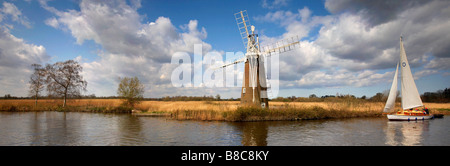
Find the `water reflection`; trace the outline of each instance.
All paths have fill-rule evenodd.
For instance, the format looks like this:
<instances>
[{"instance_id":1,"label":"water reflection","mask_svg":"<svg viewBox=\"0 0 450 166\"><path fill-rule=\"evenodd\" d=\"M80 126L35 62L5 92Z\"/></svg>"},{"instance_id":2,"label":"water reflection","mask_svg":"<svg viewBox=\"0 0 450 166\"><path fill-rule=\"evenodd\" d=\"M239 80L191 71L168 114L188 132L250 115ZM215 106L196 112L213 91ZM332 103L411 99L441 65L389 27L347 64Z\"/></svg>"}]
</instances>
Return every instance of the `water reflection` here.
<instances>
[{"instance_id":1,"label":"water reflection","mask_svg":"<svg viewBox=\"0 0 450 166\"><path fill-rule=\"evenodd\" d=\"M83 133L84 129L86 128L86 124L89 124L89 121L84 121L91 118L87 117L83 117L88 114L59 113L42 112L36 112L29 118L23 118L23 124L29 124L29 131L22 133L16 133L16 135L24 135L29 142L29 145L39 145L37 146L46 145L77 145L76 143L85 141L84 140L85 133Z\"/></svg>"},{"instance_id":2,"label":"water reflection","mask_svg":"<svg viewBox=\"0 0 450 166\"><path fill-rule=\"evenodd\" d=\"M241 140L242 145L247 146L266 146L267 144L268 131L269 126L267 122L242 122L240 123L233 123L236 127L242 134L242 142Z\"/></svg>"},{"instance_id":3,"label":"water reflection","mask_svg":"<svg viewBox=\"0 0 450 166\"><path fill-rule=\"evenodd\" d=\"M390 145L393 146L430 145L448 145L448 142L443 135L447 136L450 134L447 129L443 129L442 124L448 124L449 121L441 121L437 120L431 121L405 122L393 122L389 121L385 118L356 118L354 119L318 120L310 121L299 121L291 122L287 121L269 122L258 122L236 123L234 124L242 136L242 145L247 146L304 146L353 146L357 145L370 146ZM433 125L434 129L430 131L430 123L436 123L440 125Z\"/></svg>"},{"instance_id":4,"label":"water reflection","mask_svg":"<svg viewBox=\"0 0 450 166\"><path fill-rule=\"evenodd\" d=\"M394 146L425 145L450 145L450 140L446 138L450 137L450 119L446 118L427 121L409 122L391 122L384 118L364 118L325 120L302 121L238 122L180 121L149 117L136 117L126 114L113 114L45 112L10 113L0 112L0 145L116 145L144 145L159 146L163 145L198 146L208 145L213 146L301 146L320 146L324 145L335 146L360 145L390 145Z\"/></svg>"},{"instance_id":5,"label":"water reflection","mask_svg":"<svg viewBox=\"0 0 450 166\"><path fill-rule=\"evenodd\" d=\"M386 140L386 144L389 145L395 146L400 145L410 146L415 145L419 145L423 144L423 133L429 131L429 125L430 121L420 121L406 122L388 121L385 130Z\"/></svg>"},{"instance_id":6,"label":"water reflection","mask_svg":"<svg viewBox=\"0 0 450 166\"><path fill-rule=\"evenodd\" d=\"M122 119L118 121L118 134L120 145L140 145L145 143L145 138L142 131L142 123L141 123L139 118L135 117L132 117L128 118L122 118Z\"/></svg>"}]
</instances>

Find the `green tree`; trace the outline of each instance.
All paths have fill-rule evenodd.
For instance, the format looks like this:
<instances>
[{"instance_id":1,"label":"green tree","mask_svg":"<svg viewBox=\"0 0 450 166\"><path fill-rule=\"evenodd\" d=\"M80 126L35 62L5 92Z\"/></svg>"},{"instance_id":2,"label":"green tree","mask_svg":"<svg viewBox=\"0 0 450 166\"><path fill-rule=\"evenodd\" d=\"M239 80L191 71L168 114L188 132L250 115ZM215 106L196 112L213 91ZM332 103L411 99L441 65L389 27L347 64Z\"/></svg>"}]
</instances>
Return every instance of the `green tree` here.
<instances>
[{"instance_id":1,"label":"green tree","mask_svg":"<svg viewBox=\"0 0 450 166\"><path fill-rule=\"evenodd\" d=\"M136 104L140 102L141 99L142 101L144 90L144 86L139 80L137 77L129 78L131 77L126 77L122 78L119 78L120 82L117 92L118 95L122 98L126 99L124 103L124 104L132 107Z\"/></svg>"},{"instance_id":2,"label":"green tree","mask_svg":"<svg viewBox=\"0 0 450 166\"><path fill-rule=\"evenodd\" d=\"M313 94L309 95L310 100L312 98L319 98L314 94Z\"/></svg>"},{"instance_id":3,"label":"green tree","mask_svg":"<svg viewBox=\"0 0 450 166\"><path fill-rule=\"evenodd\" d=\"M220 101L221 99L221 97L218 93L216 96L216 100Z\"/></svg>"},{"instance_id":4,"label":"green tree","mask_svg":"<svg viewBox=\"0 0 450 166\"><path fill-rule=\"evenodd\" d=\"M375 93L377 94L373 96L369 99L372 101L377 102L382 102L384 97L383 93Z\"/></svg>"}]
</instances>

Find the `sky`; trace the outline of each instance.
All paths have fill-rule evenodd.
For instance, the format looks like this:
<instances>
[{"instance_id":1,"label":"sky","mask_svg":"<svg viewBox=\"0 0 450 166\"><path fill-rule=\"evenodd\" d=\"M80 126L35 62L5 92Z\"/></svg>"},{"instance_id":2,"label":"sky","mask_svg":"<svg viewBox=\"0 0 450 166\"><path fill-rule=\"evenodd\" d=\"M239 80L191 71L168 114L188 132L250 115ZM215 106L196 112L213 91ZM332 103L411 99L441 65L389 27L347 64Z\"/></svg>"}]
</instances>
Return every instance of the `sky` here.
<instances>
[{"instance_id":1,"label":"sky","mask_svg":"<svg viewBox=\"0 0 450 166\"><path fill-rule=\"evenodd\" d=\"M279 92L278 96L286 97L290 96L307 97L312 94L319 96L342 94L371 97L377 93L389 90L399 58L399 39L402 34L406 51L419 93L432 92L450 87L450 1L442 0L400 0L396 1L384 0L369 1L347 0L257 0L248 1L230 0L225 1L213 0L182 0L178 1L156 0L110 0L106 1L90 0L5 0L0 2L0 95L28 96L28 83L32 70L31 64L36 63L44 65L74 59L83 66L82 76L88 82L86 95L107 96L117 95L116 91L119 83L118 77L138 77L145 86L144 97L185 96L215 96L219 93L222 98L239 98L241 87L173 87L170 77L178 65L170 63L172 56L178 52L185 52L192 57L194 53L194 44L202 44L203 53L215 51L219 53L245 51L234 16L239 11L246 10L249 16L250 23L256 27L262 45L293 36L299 36L301 41L299 48L280 54ZM236 77L243 76L241 71Z\"/></svg>"}]
</instances>

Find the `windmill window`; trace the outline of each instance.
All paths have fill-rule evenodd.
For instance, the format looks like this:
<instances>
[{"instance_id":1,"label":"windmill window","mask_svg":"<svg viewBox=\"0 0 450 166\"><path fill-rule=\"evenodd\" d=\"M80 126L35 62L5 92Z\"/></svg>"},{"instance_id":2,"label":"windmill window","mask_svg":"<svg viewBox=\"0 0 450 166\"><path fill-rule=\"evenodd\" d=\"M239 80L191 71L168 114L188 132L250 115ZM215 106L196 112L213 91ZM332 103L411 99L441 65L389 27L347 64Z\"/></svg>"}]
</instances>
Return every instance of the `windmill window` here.
<instances>
[{"instance_id":1,"label":"windmill window","mask_svg":"<svg viewBox=\"0 0 450 166\"><path fill-rule=\"evenodd\" d=\"M243 88L242 93L245 94L246 92L246 88Z\"/></svg>"}]
</instances>

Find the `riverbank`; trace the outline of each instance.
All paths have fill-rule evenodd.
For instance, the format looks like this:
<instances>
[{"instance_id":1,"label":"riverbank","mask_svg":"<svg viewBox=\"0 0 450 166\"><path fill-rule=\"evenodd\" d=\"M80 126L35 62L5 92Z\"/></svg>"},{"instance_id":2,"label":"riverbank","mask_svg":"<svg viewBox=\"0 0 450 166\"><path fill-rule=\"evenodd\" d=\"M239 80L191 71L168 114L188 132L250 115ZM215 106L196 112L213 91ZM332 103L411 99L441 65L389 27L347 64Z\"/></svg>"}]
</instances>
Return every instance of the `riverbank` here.
<instances>
[{"instance_id":1,"label":"riverbank","mask_svg":"<svg viewBox=\"0 0 450 166\"><path fill-rule=\"evenodd\" d=\"M384 103L378 102L369 102L358 100L323 102L270 102L270 109L254 108L243 108L239 106L240 101L143 101L134 108L122 106L122 100L118 99L75 99L69 100L66 107L61 107L62 101L53 99L39 100L36 107L33 99L22 99L20 100L0 100L0 111L19 112L42 111L88 112L103 113L131 113L136 110L133 114L137 116L164 116L171 119L180 120L228 121L262 121L285 120L301 120L320 119L343 118L372 117L381 117ZM439 114L450 115L450 103L425 103L425 106L429 109L431 113ZM400 109L400 103L397 103L396 108Z\"/></svg>"},{"instance_id":2,"label":"riverbank","mask_svg":"<svg viewBox=\"0 0 450 166\"><path fill-rule=\"evenodd\" d=\"M47 99L39 100L37 106L35 104L35 100L31 99L13 99L11 100L0 100L0 111L17 112L49 111L72 112L83 112L106 113L131 113L133 108L120 105L121 100L117 99L73 99L67 100L67 107L62 107L62 100L51 99Z\"/></svg>"},{"instance_id":3,"label":"riverbank","mask_svg":"<svg viewBox=\"0 0 450 166\"><path fill-rule=\"evenodd\" d=\"M137 106L141 110L148 110L141 113L136 113L137 116L146 116L147 113L151 116L159 115L178 120L190 120L213 121L265 121L288 120L302 120L325 119L348 118L371 117L383 117L382 113L385 103L381 102L371 102L359 100L337 100L326 102L269 102L270 109L254 108L243 108L239 106L240 101L169 101L165 102L161 101L147 101L143 102ZM450 103L424 103L429 108L431 113L437 113L450 115ZM401 104L397 103L396 108L399 109Z\"/></svg>"},{"instance_id":4,"label":"riverbank","mask_svg":"<svg viewBox=\"0 0 450 166\"><path fill-rule=\"evenodd\" d=\"M321 107L316 106L309 108L297 108L291 107L266 109L260 108L244 107L240 107L234 111L225 111L221 112L213 111L185 110L178 110L172 113L171 116L172 119L183 120L207 120L230 121L268 121L291 120L304 120L327 119L344 118L367 117L378 117L382 116L381 112L377 111L353 111L347 110L329 109L325 109Z\"/></svg>"}]
</instances>

